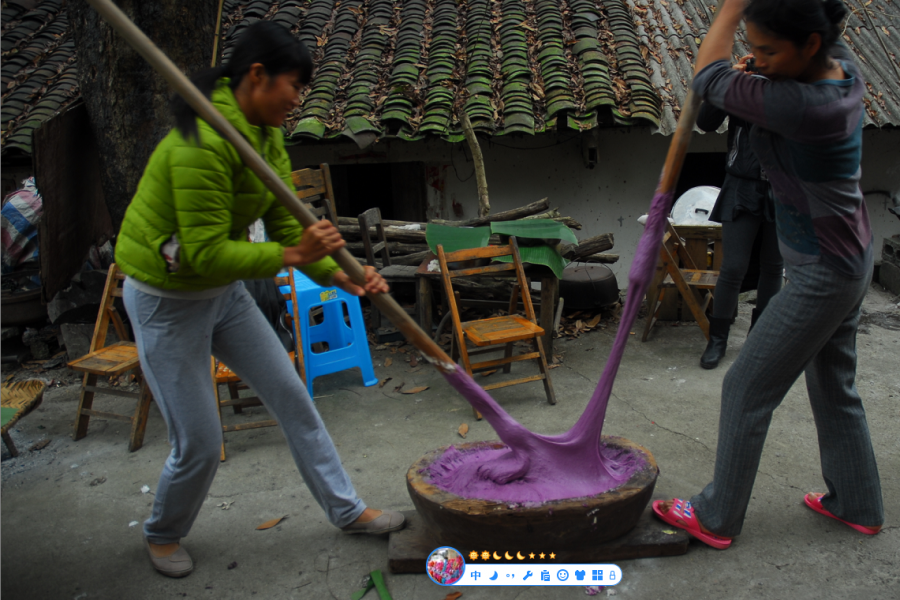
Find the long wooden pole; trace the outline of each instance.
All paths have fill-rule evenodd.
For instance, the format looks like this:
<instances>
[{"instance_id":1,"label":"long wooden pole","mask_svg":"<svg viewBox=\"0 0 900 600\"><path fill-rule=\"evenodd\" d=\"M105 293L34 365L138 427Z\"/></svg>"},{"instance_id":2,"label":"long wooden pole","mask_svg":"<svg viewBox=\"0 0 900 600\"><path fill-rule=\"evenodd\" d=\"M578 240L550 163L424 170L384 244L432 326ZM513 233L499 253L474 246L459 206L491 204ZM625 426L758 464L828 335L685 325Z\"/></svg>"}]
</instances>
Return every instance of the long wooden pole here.
<instances>
[{"instance_id":1,"label":"long wooden pole","mask_svg":"<svg viewBox=\"0 0 900 600\"><path fill-rule=\"evenodd\" d=\"M214 108L212 104L150 39L110 0L86 0L90 5L140 54L154 67L200 116L234 145L240 157L293 216L306 228L318 221L295 196L274 171L228 121ZM368 294L369 298L381 311L427 359L443 372L455 371L455 365L448 355L432 340L389 294ZM355 258L342 248L331 256L354 282L361 286L365 281L365 271Z\"/></svg>"}]
</instances>

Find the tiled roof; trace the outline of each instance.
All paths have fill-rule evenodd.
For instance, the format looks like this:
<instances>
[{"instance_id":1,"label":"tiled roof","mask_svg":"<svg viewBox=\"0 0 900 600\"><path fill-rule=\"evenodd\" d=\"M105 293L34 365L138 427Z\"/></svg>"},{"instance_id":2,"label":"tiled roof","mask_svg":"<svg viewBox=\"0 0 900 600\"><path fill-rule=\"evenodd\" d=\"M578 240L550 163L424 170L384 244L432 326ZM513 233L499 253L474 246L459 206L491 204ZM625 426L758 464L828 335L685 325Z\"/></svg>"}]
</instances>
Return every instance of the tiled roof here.
<instances>
[{"instance_id":1,"label":"tiled roof","mask_svg":"<svg viewBox=\"0 0 900 600\"><path fill-rule=\"evenodd\" d=\"M0 70L0 94L2 131L0 138L3 154L13 150L30 155L32 130L79 98L73 39L69 32L64 0L7 0L2 3L2 66Z\"/></svg>"},{"instance_id":2,"label":"tiled roof","mask_svg":"<svg viewBox=\"0 0 900 600\"><path fill-rule=\"evenodd\" d=\"M299 109L287 120L286 134L290 140L394 137L411 140L435 136L454 142L464 139L457 117L464 109L477 130L493 135L638 124L657 126L664 135L673 131L692 73L691 63L710 22L715 0L225 0L223 13L224 56L228 55L242 29L258 19L271 19L291 29L314 53L317 71ZM68 30L64 0L4 0L2 6L2 153L14 150L31 153L31 130L78 99L73 42ZM844 39L854 49L868 84L866 125L900 126L900 0L846 0L851 14ZM737 52L747 49L739 42Z\"/></svg>"},{"instance_id":3,"label":"tiled roof","mask_svg":"<svg viewBox=\"0 0 900 600\"><path fill-rule=\"evenodd\" d=\"M533 133L559 128L586 129L602 124L658 124L662 104L652 85L631 15L622 0L400 0L312 0L308 1L226 0L224 56L228 55L241 28L261 17L286 23L314 53L317 70L300 107L285 126L291 140L368 136L395 136L409 141L435 135L454 142L464 139L457 115L464 109L476 130L492 134Z\"/></svg>"},{"instance_id":4,"label":"tiled roof","mask_svg":"<svg viewBox=\"0 0 900 600\"><path fill-rule=\"evenodd\" d=\"M624 0L633 16L642 47L651 69L651 79L657 92L663 100L663 112L660 123L660 131L666 135L673 132L693 74L692 64L700 42L707 32L716 6L716 0ZM850 12L842 40L856 53L861 71L867 83L865 126L900 126L900 0L845 0L845 4ZM735 53L739 55L749 52L747 45L740 40L736 45Z\"/></svg>"}]
</instances>

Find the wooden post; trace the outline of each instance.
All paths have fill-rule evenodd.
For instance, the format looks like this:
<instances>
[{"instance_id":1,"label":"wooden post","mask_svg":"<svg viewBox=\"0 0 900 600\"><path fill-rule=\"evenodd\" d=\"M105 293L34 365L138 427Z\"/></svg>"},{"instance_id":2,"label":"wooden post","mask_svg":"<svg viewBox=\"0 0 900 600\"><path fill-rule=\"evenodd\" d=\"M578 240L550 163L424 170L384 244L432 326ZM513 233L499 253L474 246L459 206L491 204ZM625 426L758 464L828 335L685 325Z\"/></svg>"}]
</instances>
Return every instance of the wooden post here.
<instances>
[{"instance_id":1,"label":"wooden post","mask_svg":"<svg viewBox=\"0 0 900 600\"><path fill-rule=\"evenodd\" d=\"M479 200L479 217L486 217L490 212L490 206L483 157L480 146L468 116L463 109L460 119L466 138L471 150L475 167L475 171Z\"/></svg>"}]
</instances>

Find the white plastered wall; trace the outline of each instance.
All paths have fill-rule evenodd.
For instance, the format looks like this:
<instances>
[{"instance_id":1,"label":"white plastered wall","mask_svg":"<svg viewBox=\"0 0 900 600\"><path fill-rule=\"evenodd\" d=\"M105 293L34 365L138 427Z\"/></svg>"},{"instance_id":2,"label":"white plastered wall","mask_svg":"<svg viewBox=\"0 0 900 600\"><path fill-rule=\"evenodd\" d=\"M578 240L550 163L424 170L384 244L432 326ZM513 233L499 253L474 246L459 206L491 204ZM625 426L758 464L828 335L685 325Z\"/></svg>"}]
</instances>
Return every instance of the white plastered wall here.
<instances>
[{"instance_id":1,"label":"white plastered wall","mask_svg":"<svg viewBox=\"0 0 900 600\"><path fill-rule=\"evenodd\" d=\"M512 209L547 196L552 207L582 223L583 229L575 234L581 239L608 232L614 233L615 247L608 252L620 255L619 261L611 266L622 289L627 287L627 275L642 228L636 219L645 212L652 198L671 138L653 134L647 129L603 129L598 134L598 165L588 170L582 157L582 142L577 134L550 135L514 140L501 137L481 142L485 163L492 212ZM477 216L477 190L470 155L464 143L387 141L362 151L354 144L294 146L289 149L295 168L326 162L333 164L422 161L426 164L427 218L457 218L453 207L462 208L463 219ZM889 130L865 130L862 190L885 190L900 195L900 132ZM900 233L900 221L887 211L890 200L882 195L869 195L867 199L875 237L876 255L880 257L882 238ZM696 134L689 150L695 152L725 152L725 134Z\"/></svg>"}]
</instances>

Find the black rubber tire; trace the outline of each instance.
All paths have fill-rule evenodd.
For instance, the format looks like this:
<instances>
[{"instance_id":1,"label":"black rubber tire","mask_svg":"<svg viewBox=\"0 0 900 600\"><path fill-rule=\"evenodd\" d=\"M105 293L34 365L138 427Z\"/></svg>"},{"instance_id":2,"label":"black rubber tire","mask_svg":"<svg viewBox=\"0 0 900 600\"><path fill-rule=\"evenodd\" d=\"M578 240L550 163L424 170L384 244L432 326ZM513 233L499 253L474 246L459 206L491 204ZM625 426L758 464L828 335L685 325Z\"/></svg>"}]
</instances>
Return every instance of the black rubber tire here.
<instances>
[{"instance_id":1,"label":"black rubber tire","mask_svg":"<svg viewBox=\"0 0 900 600\"><path fill-rule=\"evenodd\" d=\"M560 295L565 301L565 310L591 310L616 303L619 299L619 290L617 281L613 272L605 265L585 263L571 263L565 268L560 285Z\"/></svg>"}]
</instances>

